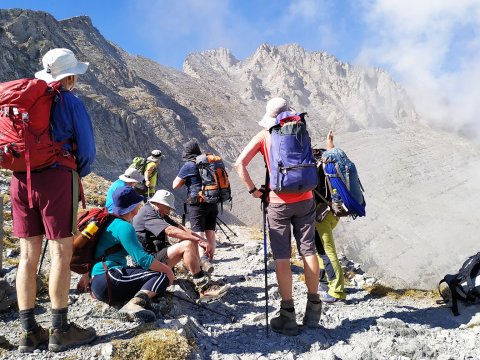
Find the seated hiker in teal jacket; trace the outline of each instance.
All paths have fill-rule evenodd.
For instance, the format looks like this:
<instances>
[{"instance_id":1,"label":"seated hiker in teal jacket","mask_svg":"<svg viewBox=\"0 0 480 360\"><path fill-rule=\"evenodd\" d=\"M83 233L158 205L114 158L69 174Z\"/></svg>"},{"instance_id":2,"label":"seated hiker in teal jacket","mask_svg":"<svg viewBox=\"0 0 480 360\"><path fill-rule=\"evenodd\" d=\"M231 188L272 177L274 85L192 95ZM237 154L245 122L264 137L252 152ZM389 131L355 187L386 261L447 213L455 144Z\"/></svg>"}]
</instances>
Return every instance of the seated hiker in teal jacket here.
<instances>
[{"instance_id":1,"label":"seated hiker in teal jacket","mask_svg":"<svg viewBox=\"0 0 480 360\"><path fill-rule=\"evenodd\" d=\"M151 299L158 294L163 294L168 286L172 284L175 278L171 268L157 260L154 256L145 252L138 240L135 230L130 222L137 213L143 202L143 197L137 194L133 188L125 186L113 191L113 214L118 215L106 228L100 236L99 241L94 253L94 259L102 256L106 250L120 243L123 249L105 256L105 262L96 263L92 270L91 291L98 300L109 303L129 301L119 310L119 316L124 320L132 321L139 320L147 322L156 320L156 315L151 309ZM130 255L138 266L134 267L127 266L126 255ZM109 273L105 272L104 264L107 268Z\"/></svg>"}]
</instances>

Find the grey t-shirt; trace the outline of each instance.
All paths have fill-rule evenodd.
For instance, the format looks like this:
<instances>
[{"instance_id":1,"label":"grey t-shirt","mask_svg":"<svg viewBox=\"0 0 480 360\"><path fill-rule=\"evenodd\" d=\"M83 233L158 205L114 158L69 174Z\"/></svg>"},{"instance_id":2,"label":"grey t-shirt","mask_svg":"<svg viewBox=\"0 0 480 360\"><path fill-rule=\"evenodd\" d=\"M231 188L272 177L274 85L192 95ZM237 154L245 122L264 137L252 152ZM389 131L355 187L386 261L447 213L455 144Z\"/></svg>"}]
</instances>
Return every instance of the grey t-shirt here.
<instances>
[{"instance_id":1,"label":"grey t-shirt","mask_svg":"<svg viewBox=\"0 0 480 360\"><path fill-rule=\"evenodd\" d=\"M133 224L139 240L145 250L150 253L155 253L170 245L168 242L167 237L164 231L168 226L177 226L178 224L167 216L161 217L151 204L148 203L141 208L133 220Z\"/></svg>"}]
</instances>

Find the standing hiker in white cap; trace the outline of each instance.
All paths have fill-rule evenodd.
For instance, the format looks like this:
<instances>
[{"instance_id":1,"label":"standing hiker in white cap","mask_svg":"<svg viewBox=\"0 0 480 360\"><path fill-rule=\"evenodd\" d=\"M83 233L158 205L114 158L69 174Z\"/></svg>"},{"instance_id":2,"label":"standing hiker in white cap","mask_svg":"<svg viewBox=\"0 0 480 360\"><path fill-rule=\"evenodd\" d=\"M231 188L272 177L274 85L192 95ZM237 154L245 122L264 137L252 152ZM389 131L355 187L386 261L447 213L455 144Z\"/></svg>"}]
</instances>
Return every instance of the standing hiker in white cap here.
<instances>
[{"instance_id":1,"label":"standing hiker in white cap","mask_svg":"<svg viewBox=\"0 0 480 360\"><path fill-rule=\"evenodd\" d=\"M265 160L270 180L277 177L272 175L272 168L279 164L270 163L272 136L269 130L278 123L277 116L284 113L287 119L300 119L292 110L284 98L273 98L267 102L265 114L258 124L263 128L248 144L236 160L235 166L240 178L254 198L262 199L268 207L267 215L270 244L275 263L275 269L281 301L279 315L270 320L271 330L290 336L297 335L299 331L297 323L292 290L292 274L290 262L291 252L291 231L295 238L298 252L302 256L304 267L305 282L307 287L307 306L303 320L303 324L310 327L318 326L321 313L321 303L318 292L319 268L314 239L315 201L311 190L307 191L284 192L272 190L264 197L264 190L260 191L253 182L247 169L250 162L260 152ZM269 183L264 185L270 187Z\"/></svg>"},{"instance_id":2,"label":"standing hiker in white cap","mask_svg":"<svg viewBox=\"0 0 480 360\"><path fill-rule=\"evenodd\" d=\"M43 69L35 74L36 78L44 80L59 90L51 108L50 117L51 136L55 142L61 143L61 152L54 163L42 169L36 169L28 174L17 172L13 173L10 191L13 217L13 235L20 238L20 247L21 251L16 283L20 321L23 332L19 342L19 352L32 352L41 345L48 343L48 349L55 352L64 350L70 347L89 343L97 337L94 328L83 329L73 323L69 323L67 318L70 283L70 261L72 256L73 240L72 228L76 228L76 212L78 201L79 178L88 174L96 153L92 123L83 102L71 92L76 84L78 75L86 73L89 63L79 62L71 50L58 47L49 51L42 57ZM43 234L49 241L51 262L49 278L49 294L51 302L52 321L50 332L35 321L36 271L40 256ZM32 185L28 191L28 181Z\"/></svg>"},{"instance_id":3,"label":"standing hiker in white cap","mask_svg":"<svg viewBox=\"0 0 480 360\"><path fill-rule=\"evenodd\" d=\"M162 152L159 150L152 150L150 156L147 157L146 162L145 169L143 175L145 184L147 188L146 195L149 199L155 192L158 179L158 168L160 160L162 156Z\"/></svg>"}]
</instances>

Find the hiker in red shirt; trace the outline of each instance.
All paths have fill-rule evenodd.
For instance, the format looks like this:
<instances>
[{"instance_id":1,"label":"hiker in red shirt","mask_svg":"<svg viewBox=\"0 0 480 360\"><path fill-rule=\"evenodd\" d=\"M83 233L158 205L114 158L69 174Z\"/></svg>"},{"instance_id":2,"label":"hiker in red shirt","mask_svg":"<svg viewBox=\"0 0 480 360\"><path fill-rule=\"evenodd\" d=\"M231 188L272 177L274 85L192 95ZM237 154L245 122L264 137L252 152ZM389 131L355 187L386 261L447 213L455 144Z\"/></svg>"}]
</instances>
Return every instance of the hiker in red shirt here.
<instances>
[{"instance_id":1,"label":"hiker in red shirt","mask_svg":"<svg viewBox=\"0 0 480 360\"><path fill-rule=\"evenodd\" d=\"M311 191L292 193L285 193L270 191L268 198L268 230L272 252L275 262L275 268L281 300L279 315L270 321L272 330L287 335L297 335L298 333L292 290L292 273L290 264L291 252L291 226L296 241L298 252L302 257L304 266L305 281L307 286L307 305L303 323L308 326L318 326L321 312L321 303L318 292L319 274L319 267L314 240L315 202ZM270 156L271 136L269 129L275 125L276 118L281 112L291 111L285 99L280 98L274 98L267 102L265 115L258 124L264 128L249 142L236 161L235 166L240 178L254 198L262 198L263 192L257 189L249 174L247 167L253 158L260 152L264 158L269 172L271 172Z\"/></svg>"}]
</instances>

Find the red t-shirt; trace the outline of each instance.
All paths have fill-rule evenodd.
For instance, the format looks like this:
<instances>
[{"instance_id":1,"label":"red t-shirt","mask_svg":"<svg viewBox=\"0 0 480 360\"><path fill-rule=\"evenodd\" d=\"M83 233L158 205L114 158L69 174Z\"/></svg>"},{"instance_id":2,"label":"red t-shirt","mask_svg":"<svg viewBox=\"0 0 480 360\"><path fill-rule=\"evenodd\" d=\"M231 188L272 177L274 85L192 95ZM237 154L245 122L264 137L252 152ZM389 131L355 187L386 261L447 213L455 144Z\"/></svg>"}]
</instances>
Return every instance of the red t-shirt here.
<instances>
[{"instance_id":1,"label":"red t-shirt","mask_svg":"<svg viewBox=\"0 0 480 360\"><path fill-rule=\"evenodd\" d=\"M306 200L313 198L313 191L308 191L304 193L277 193L274 191L269 191L269 203L294 203ZM268 170L270 173L270 158L269 154L270 146L270 134L268 130L264 129L257 134L252 140L259 146L259 150L262 154L264 158L267 165Z\"/></svg>"}]
</instances>

